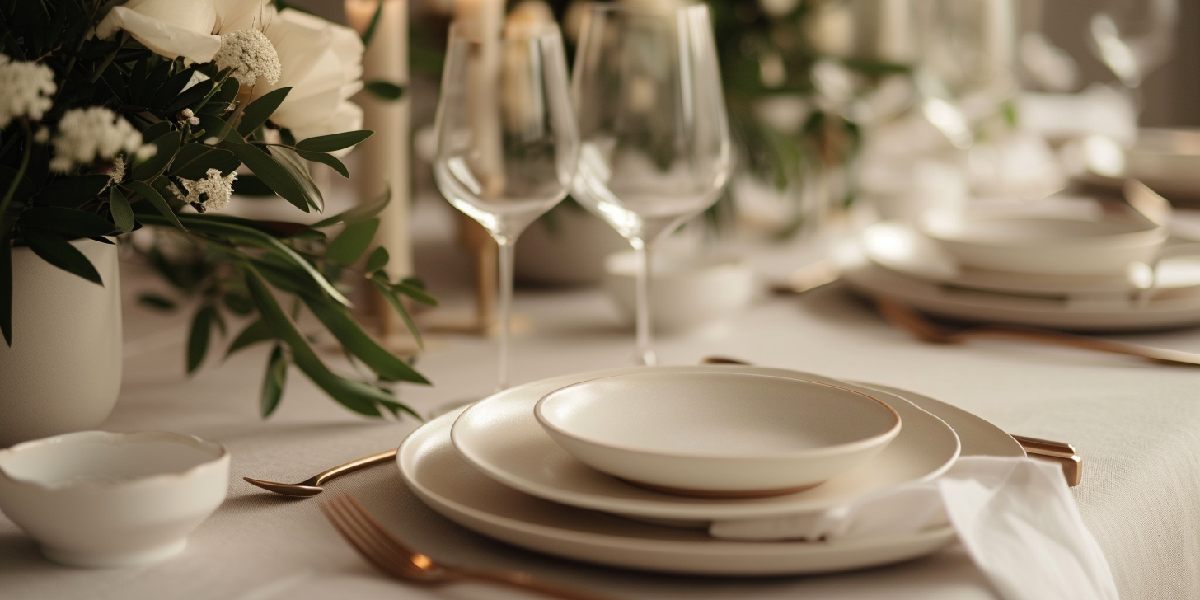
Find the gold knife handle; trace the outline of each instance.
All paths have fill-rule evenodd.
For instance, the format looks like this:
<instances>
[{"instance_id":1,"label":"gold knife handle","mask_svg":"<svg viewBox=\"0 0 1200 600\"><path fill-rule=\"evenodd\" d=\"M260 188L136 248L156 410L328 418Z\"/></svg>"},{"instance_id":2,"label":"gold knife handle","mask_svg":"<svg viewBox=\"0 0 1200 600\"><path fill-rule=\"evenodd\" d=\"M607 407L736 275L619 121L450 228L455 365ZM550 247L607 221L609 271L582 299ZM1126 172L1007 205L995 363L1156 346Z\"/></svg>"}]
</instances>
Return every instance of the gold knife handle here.
<instances>
[{"instance_id":1,"label":"gold knife handle","mask_svg":"<svg viewBox=\"0 0 1200 600\"><path fill-rule=\"evenodd\" d=\"M1031 458L1053 461L1059 464L1069 486L1073 487L1079 485L1082 479L1083 460L1073 446L1067 443L1018 435L1012 435Z\"/></svg>"}]
</instances>

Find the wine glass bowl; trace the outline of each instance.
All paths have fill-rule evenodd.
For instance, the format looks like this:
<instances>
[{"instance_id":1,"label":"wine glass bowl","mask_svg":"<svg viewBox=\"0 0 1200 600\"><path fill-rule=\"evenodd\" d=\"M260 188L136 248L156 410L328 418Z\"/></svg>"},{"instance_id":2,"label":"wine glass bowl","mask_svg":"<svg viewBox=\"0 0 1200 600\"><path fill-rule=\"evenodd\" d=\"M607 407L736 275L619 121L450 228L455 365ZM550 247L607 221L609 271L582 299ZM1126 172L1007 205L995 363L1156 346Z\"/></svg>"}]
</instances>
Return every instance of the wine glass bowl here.
<instances>
[{"instance_id":1,"label":"wine glass bowl","mask_svg":"<svg viewBox=\"0 0 1200 600\"><path fill-rule=\"evenodd\" d=\"M486 42L468 34L466 29L455 24L451 32L437 118L438 148L433 170L439 188L453 206L480 223L493 236L515 237L529 224L563 199L574 175L578 144L572 109L566 91L566 68L559 31L552 27L511 31L495 41L495 48L488 48Z\"/></svg>"},{"instance_id":2,"label":"wine glass bowl","mask_svg":"<svg viewBox=\"0 0 1200 600\"><path fill-rule=\"evenodd\" d=\"M701 4L656 9L617 4L595 4L590 6L581 31L573 76L573 92L581 143L578 171L573 184L573 196L623 235L640 255L637 328L640 363L654 363L649 336L649 317L646 300L649 264L646 256L655 240L715 203L731 173L733 158L716 51L707 7Z\"/></svg>"}]
</instances>

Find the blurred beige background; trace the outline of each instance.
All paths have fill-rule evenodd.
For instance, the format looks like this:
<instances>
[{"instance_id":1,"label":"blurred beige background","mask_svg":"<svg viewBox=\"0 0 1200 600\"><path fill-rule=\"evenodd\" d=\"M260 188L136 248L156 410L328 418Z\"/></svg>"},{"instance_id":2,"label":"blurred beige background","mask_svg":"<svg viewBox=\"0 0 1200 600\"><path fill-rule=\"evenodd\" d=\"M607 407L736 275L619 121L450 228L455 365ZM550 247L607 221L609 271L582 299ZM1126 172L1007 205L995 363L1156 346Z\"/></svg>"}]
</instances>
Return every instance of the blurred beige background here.
<instances>
[{"instance_id":1,"label":"blurred beige background","mask_svg":"<svg viewBox=\"0 0 1200 600\"><path fill-rule=\"evenodd\" d=\"M1179 0L1180 14L1177 25L1175 53L1170 61L1148 77L1145 86L1145 111L1141 118L1144 126L1177 126L1200 127L1200 0ZM1079 62L1085 81L1111 81L1111 77L1091 55L1086 46L1087 4L1096 0L1023 0L1039 2L1043 5L1044 30L1051 40L1069 52ZM339 0L293 0L292 4L339 22L344 22L343 5ZM410 0L410 10L418 4L429 0ZM755 0L724 0L730 2Z\"/></svg>"}]
</instances>

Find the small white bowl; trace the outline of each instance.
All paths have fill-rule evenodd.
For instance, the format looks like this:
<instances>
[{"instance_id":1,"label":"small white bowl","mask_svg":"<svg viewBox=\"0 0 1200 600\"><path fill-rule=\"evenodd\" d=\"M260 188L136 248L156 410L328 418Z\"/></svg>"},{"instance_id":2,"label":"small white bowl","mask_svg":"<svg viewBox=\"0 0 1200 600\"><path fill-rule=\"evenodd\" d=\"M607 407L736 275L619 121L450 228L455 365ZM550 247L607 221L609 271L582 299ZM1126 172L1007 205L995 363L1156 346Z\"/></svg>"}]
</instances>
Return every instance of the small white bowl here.
<instances>
[{"instance_id":1,"label":"small white bowl","mask_svg":"<svg viewBox=\"0 0 1200 600\"><path fill-rule=\"evenodd\" d=\"M653 325L658 331L669 332L682 331L729 316L749 305L755 294L754 272L741 258L722 255L667 255L654 255L649 301ZM623 252L610 255L605 263L606 273L603 284L624 318L632 322L636 313L635 286L638 267L635 253Z\"/></svg>"},{"instance_id":2,"label":"small white bowl","mask_svg":"<svg viewBox=\"0 0 1200 600\"><path fill-rule=\"evenodd\" d=\"M230 458L224 447L192 436L161 432L131 433L126 434L88 431L40 439L0 450L0 510L40 544L45 557L66 565L86 567L119 567L145 564L169 558L185 549L186 537L222 503L227 493Z\"/></svg>"},{"instance_id":3,"label":"small white bowl","mask_svg":"<svg viewBox=\"0 0 1200 600\"><path fill-rule=\"evenodd\" d=\"M1042 216L1003 216L999 217L973 217L951 222L928 222L923 228L926 235L937 242L962 265L984 269L1013 272L1064 275L1087 275L1123 273L1132 263L1152 262L1169 235L1166 228L1131 219L1113 219L1089 220Z\"/></svg>"},{"instance_id":4,"label":"small white bowl","mask_svg":"<svg viewBox=\"0 0 1200 600\"><path fill-rule=\"evenodd\" d=\"M739 373L666 373L650 369L640 372L585 381L555 391L542 398L535 407L535 415L552 439L582 462L600 471L660 491L706 497L762 497L785 494L812 487L862 462L887 445L901 431L900 417L889 405L865 393L826 383L791 378Z\"/></svg>"}]
</instances>

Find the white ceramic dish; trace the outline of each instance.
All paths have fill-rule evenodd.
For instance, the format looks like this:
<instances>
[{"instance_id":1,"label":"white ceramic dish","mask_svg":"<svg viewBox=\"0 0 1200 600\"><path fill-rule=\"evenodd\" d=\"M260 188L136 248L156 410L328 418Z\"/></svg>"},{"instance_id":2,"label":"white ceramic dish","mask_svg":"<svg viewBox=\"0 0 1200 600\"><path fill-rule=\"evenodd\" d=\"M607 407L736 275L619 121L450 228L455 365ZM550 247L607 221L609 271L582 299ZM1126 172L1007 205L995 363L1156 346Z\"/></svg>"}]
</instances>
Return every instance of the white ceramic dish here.
<instances>
[{"instance_id":1,"label":"white ceramic dish","mask_svg":"<svg viewBox=\"0 0 1200 600\"><path fill-rule=\"evenodd\" d=\"M1120 302L1134 300L1139 292L1151 295L1200 292L1200 256L1181 256L1162 260L1153 274L1147 265L1134 265L1119 274L1074 275L1027 273L1019 273L971 268L960 265L936 243L908 225L890 222L869 225L858 235L858 245L865 258L876 265L903 275L942 285L965 289L1050 298L1109 299ZM1164 247L1163 254L1175 247L1195 247L1186 240L1171 238Z\"/></svg>"},{"instance_id":2,"label":"white ceramic dish","mask_svg":"<svg viewBox=\"0 0 1200 600\"><path fill-rule=\"evenodd\" d=\"M867 393L828 383L737 372L688 373L682 374L651 370L584 381L550 392L535 405L535 416L552 439L577 459L601 471L658 491L705 497L760 497L791 493L817 485L875 455L901 431L900 418L890 406Z\"/></svg>"},{"instance_id":3,"label":"white ceramic dish","mask_svg":"<svg viewBox=\"0 0 1200 600\"><path fill-rule=\"evenodd\" d=\"M753 271L743 259L731 256L662 254L655 256L649 302L655 328L665 332L678 332L719 320L747 307L755 295L756 287ZM610 255L605 263L606 273L602 284L627 322L633 322L635 311L635 277L638 270L636 256L629 251Z\"/></svg>"},{"instance_id":4,"label":"white ceramic dish","mask_svg":"<svg viewBox=\"0 0 1200 600\"><path fill-rule=\"evenodd\" d=\"M1169 294L1160 291L1141 304L1124 297L1101 299L1066 299L1025 297L959 288L950 288L897 273L866 261L843 256L841 262L841 277L850 287L871 296L886 296L928 313L954 318L1079 331L1133 331L1190 326L1200 324L1200 294L1192 293Z\"/></svg>"},{"instance_id":5,"label":"white ceramic dish","mask_svg":"<svg viewBox=\"0 0 1200 600\"><path fill-rule=\"evenodd\" d=\"M995 216L991 217L971 217L958 220L928 222L923 225L923 232L937 242L962 265L1008 272L1062 275L1121 274L1133 263L1152 262L1169 236L1166 228L1133 219L1110 219L1088 220L1039 216Z\"/></svg>"},{"instance_id":6,"label":"white ceramic dish","mask_svg":"<svg viewBox=\"0 0 1200 600\"><path fill-rule=\"evenodd\" d=\"M59 563L87 567L118 567L144 564L166 559L184 550L187 536L223 502L227 492L230 457L223 447L191 436L157 432L127 434L89 431L40 439L0 450L0 510L41 545L44 555Z\"/></svg>"},{"instance_id":7,"label":"white ceramic dish","mask_svg":"<svg viewBox=\"0 0 1200 600\"><path fill-rule=\"evenodd\" d=\"M713 575L785 575L858 569L902 561L934 552L953 540L954 532L947 527L907 536L827 543L734 541L712 539L700 530L661 527L550 502L515 491L485 476L463 459L450 443L450 429L455 413L431 421L405 440L398 453L397 464L410 489L436 512L471 530L527 549L591 563L649 571ZM960 434L963 455L1020 457L1025 454L1014 440L993 425L965 411L929 398L897 390L889 390L944 419Z\"/></svg>"},{"instance_id":8,"label":"white ceramic dish","mask_svg":"<svg viewBox=\"0 0 1200 600\"><path fill-rule=\"evenodd\" d=\"M884 399L899 414L903 425L895 439L869 461L814 488L789 495L750 499L697 498L662 494L615 479L585 465L557 445L542 428L533 414L534 405L547 393L570 384L606 376L646 372L646 367L586 373L547 379L502 391L469 407L452 426L453 442L467 460L489 476L517 490L560 503L633 517L687 525L699 525L715 519L762 517L830 508L865 493L900 483L931 479L946 470L958 455L959 443L953 431L943 422L900 398L885 394ZM687 375L720 372L789 377L861 388L823 377L786 370L736 366L702 365L654 368L660 372Z\"/></svg>"},{"instance_id":9,"label":"white ceramic dish","mask_svg":"<svg viewBox=\"0 0 1200 600\"><path fill-rule=\"evenodd\" d=\"M1093 169L1077 177L1083 182L1118 190L1124 186L1126 178L1137 179L1172 201L1185 201L1192 202L1200 200L1200 129L1142 129L1133 147L1122 151L1118 148L1115 163L1108 169Z\"/></svg>"}]
</instances>

